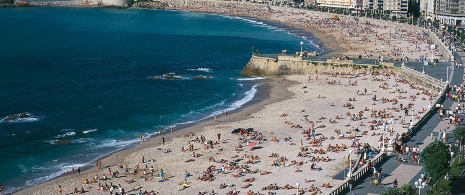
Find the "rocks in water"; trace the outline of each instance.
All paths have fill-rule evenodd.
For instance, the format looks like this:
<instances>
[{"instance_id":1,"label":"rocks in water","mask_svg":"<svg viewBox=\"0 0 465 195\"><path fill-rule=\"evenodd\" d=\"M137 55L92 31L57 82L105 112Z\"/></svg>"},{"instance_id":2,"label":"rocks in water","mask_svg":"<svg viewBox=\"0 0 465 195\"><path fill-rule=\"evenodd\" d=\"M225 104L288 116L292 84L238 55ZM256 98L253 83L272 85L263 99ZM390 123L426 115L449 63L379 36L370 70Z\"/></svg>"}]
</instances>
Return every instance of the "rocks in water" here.
<instances>
[{"instance_id":1,"label":"rocks in water","mask_svg":"<svg viewBox=\"0 0 465 195\"><path fill-rule=\"evenodd\" d=\"M181 80L185 79L185 78L179 75L177 75L174 73L167 73L162 75L148 76L149 79L160 80ZM212 76L197 75L197 76L192 77L192 80L204 80L212 78Z\"/></svg>"},{"instance_id":2,"label":"rocks in water","mask_svg":"<svg viewBox=\"0 0 465 195\"><path fill-rule=\"evenodd\" d=\"M179 80L184 79L181 76L177 75L174 73L165 73L167 74L153 76L149 76L148 78L158 80Z\"/></svg>"},{"instance_id":3,"label":"rocks in water","mask_svg":"<svg viewBox=\"0 0 465 195\"><path fill-rule=\"evenodd\" d=\"M10 122L15 121L19 119L23 119L31 117L31 114L30 114L26 112L25 113L21 113L7 116L2 119L1 121L4 122Z\"/></svg>"},{"instance_id":4,"label":"rocks in water","mask_svg":"<svg viewBox=\"0 0 465 195\"><path fill-rule=\"evenodd\" d=\"M204 80L212 78L212 76L208 76L198 75L199 76L195 76L194 75L193 80Z\"/></svg>"}]
</instances>

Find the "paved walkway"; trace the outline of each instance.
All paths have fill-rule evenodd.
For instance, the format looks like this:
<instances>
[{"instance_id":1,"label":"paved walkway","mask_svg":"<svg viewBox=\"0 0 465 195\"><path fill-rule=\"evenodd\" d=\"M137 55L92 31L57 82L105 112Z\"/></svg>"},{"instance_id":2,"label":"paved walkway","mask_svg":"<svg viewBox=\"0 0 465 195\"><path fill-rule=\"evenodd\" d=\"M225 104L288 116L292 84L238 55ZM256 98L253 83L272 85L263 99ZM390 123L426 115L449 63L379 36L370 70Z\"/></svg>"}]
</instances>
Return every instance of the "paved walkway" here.
<instances>
[{"instance_id":1,"label":"paved walkway","mask_svg":"<svg viewBox=\"0 0 465 195\"><path fill-rule=\"evenodd\" d=\"M397 178L400 186L406 183L410 183L414 187L414 182L418 180L423 172L424 174L424 163L416 164L399 164L396 160L395 154L389 154L386 160L382 161L376 166L377 168L382 167L384 172L382 181L383 185L379 187L370 186L371 177L367 175L354 184L354 190L358 195L371 194L379 194L387 188L392 187L392 181ZM430 135L432 131L435 137L437 137L438 132L445 129L448 122L447 120L439 121L439 113L435 113L421 128L422 129L413 134L411 139L407 143L407 145L412 146L418 145L420 147L420 151L425 148L428 144L432 142ZM452 78L449 79L452 85L460 85L463 81L464 69L462 68L451 71ZM446 100L443 104L445 108L451 108L455 109L457 103L450 100ZM438 79L442 78L445 80L447 76L445 70L443 74L429 74ZM448 135L449 139L449 143L454 143L453 136L450 132ZM426 194L423 188L420 193ZM351 195L351 192L347 191L345 194ZM426 186L427 190L431 188L430 186ZM465 188L462 182L461 187ZM460 192L465 192L465 190L461 190ZM455 127L451 126L451 130ZM463 179L465 183L465 175ZM416 67L418 72L419 67ZM431 68L430 71L434 71Z\"/></svg>"},{"instance_id":2,"label":"paved walkway","mask_svg":"<svg viewBox=\"0 0 465 195\"><path fill-rule=\"evenodd\" d=\"M399 186L401 186L404 184L408 183L412 180L413 180L415 175L416 175L421 171L423 167L422 166L414 165L401 164L388 176L381 182L385 185L392 186L394 180L397 179L398 181Z\"/></svg>"}]
</instances>

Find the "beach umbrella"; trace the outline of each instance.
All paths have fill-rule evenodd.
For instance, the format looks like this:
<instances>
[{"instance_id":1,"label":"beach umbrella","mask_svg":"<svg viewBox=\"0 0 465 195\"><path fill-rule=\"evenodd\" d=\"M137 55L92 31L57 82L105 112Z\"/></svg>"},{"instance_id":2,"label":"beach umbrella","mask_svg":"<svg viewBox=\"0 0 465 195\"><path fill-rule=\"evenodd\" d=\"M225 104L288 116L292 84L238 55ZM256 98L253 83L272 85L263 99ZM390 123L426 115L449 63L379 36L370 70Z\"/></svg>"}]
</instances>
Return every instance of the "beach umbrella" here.
<instances>
[{"instance_id":1,"label":"beach umbrella","mask_svg":"<svg viewBox=\"0 0 465 195\"><path fill-rule=\"evenodd\" d=\"M234 128L236 129L232 129L231 132L233 134L241 133L239 132L243 129L241 128Z\"/></svg>"}]
</instances>

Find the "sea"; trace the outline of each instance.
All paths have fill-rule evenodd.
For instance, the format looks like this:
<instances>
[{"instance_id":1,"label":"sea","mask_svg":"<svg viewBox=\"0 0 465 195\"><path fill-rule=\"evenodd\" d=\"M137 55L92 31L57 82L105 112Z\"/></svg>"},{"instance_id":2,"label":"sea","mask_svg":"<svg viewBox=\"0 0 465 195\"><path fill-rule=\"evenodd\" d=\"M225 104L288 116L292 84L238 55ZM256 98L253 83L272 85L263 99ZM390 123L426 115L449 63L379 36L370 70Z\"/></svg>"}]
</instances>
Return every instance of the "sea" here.
<instances>
[{"instance_id":1,"label":"sea","mask_svg":"<svg viewBox=\"0 0 465 195\"><path fill-rule=\"evenodd\" d=\"M262 21L252 18L181 11L133 9L113 9L34 7L30 8L0 8L0 119L25 112L29 117L0 121L0 185L4 185L7 194L56 178L72 168L92 166L95 161L107 155L126 148L135 146L142 134L149 137L157 134L160 129L166 129L197 123L225 110L232 111L239 109L254 98L260 85L257 81L264 78L242 76L240 72L250 58L252 51L273 54L286 50L294 52L300 50L302 40L304 50L324 52L323 48L318 47L318 41L309 34L290 26Z\"/></svg>"}]
</instances>

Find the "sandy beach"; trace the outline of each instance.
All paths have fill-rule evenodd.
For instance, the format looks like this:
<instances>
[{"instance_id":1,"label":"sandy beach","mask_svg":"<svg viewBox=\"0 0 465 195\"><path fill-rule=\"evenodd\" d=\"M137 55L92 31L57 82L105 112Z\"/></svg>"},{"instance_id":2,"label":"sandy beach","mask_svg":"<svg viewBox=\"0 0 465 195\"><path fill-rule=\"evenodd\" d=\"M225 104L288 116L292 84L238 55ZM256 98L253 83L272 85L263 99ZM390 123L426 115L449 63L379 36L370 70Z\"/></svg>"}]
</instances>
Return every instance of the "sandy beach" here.
<instances>
[{"instance_id":1,"label":"sandy beach","mask_svg":"<svg viewBox=\"0 0 465 195\"><path fill-rule=\"evenodd\" d=\"M150 138L136 147L113 154L102 160L101 168L92 168L78 174L63 176L48 182L19 191L17 194L59 194L59 185L62 194L68 194L83 190L87 194L121 193L156 192L160 194L212 194L233 194L239 192L243 194L297 194L296 183L300 183L299 188L309 194L317 194L329 192L331 187L343 182L332 177L349 166L349 149L355 153L366 147L379 151L381 143L392 143L394 139L407 131L411 121L415 122L425 113L431 103L436 99L438 94L431 94L429 90L409 83L393 73L366 72L366 74L354 75L343 73L333 75L320 72L308 75L294 75L283 78L271 78L264 80L253 103L235 112L182 129L177 129L173 132ZM437 51L428 49L429 40L425 39L414 30L403 27L390 27L385 23L362 19L356 21L352 18L336 20L330 19L331 15L314 12L295 12L255 10L248 10L240 8L217 8L214 13L223 13L227 9L229 14L252 16L271 21L285 23L307 30L324 43L326 49L338 50L331 55L363 56L373 58L416 60L433 55L440 56ZM176 9L206 12L210 12L216 8L186 7ZM241 128L237 133L231 133L231 130ZM360 29L358 24L368 24Z\"/></svg>"},{"instance_id":2,"label":"sandy beach","mask_svg":"<svg viewBox=\"0 0 465 195\"><path fill-rule=\"evenodd\" d=\"M97 170L93 169L84 174L67 176L19 192L19 193L46 194L56 193L60 184L64 194L73 193L75 188L94 194L103 193L98 185L119 186L127 192L156 191L162 194L180 194L194 194L214 191L219 194L226 194L235 190L245 193L249 190L263 194L273 191L283 194L292 194L297 192L286 188L295 188L296 181L300 183L300 187L313 192L326 192L340 181L331 178L348 165L348 150L357 151L360 145L368 144L374 148L378 148L383 125L392 118L395 122L392 126L392 133L385 133L386 142L405 132L412 117L409 109L407 115L400 108L401 103L404 107L414 105L414 120L418 120L428 107L432 95L420 87L411 85L393 75L385 74L372 74L354 76L348 75L327 75L319 73L312 75L298 75L273 81L269 100L250 106L242 111L226 117L218 117L216 122L212 120L201 126L195 126L174 133L169 137L176 137L175 134L184 134L179 138L175 138L160 146L161 137L153 137L139 146L111 156L102 161L102 168ZM250 133L236 134L230 133L233 128L254 128ZM286 88L293 93L292 98L286 100ZM279 186L277 190L271 190L270 184ZM164 179L160 178L160 172L163 168ZM93 177L97 177L96 183L91 183ZM118 187L114 187L114 192L119 192ZM236 116L243 120L234 121ZM90 184L82 184L87 179ZM300 84L289 85L295 82ZM186 171L189 175L186 180ZM119 172L113 177L114 172ZM103 180L105 174L107 179Z\"/></svg>"}]
</instances>

